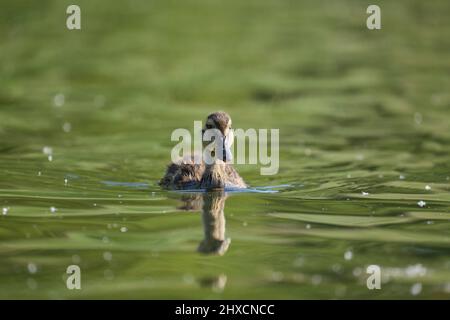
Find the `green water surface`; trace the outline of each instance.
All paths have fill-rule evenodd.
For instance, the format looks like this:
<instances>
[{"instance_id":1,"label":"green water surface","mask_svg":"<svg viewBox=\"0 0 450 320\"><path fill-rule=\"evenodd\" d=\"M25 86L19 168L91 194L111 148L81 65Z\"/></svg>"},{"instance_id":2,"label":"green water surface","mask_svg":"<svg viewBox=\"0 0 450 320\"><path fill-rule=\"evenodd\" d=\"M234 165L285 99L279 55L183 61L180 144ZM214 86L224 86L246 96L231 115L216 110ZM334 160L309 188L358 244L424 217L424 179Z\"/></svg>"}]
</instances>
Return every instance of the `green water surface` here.
<instances>
[{"instance_id":1,"label":"green water surface","mask_svg":"<svg viewBox=\"0 0 450 320\"><path fill-rule=\"evenodd\" d=\"M82 30L66 30L66 7L74 1L44 1L2 0L0 15L0 199L0 224L0 298L72 299L77 298L310 299L450 298L450 1L376 1L382 9L382 30L370 31L366 27L368 1L209 0L179 1L77 1L82 11ZM258 165L237 165L237 169L251 187L275 187L276 193L232 193L225 199L226 236L232 240L221 257L196 251L205 236L201 208L184 211L181 193L163 191L157 183L170 159L172 131L176 128L193 129L193 120L203 120L208 113L220 109L231 113L234 128L276 128L280 130L280 166L278 175L261 176ZM380 265L382 274L381 291L366 288L367 265ZM73 264L80 266L82 290L66 289L66 267Z\"/></svg>"}]
</instances>

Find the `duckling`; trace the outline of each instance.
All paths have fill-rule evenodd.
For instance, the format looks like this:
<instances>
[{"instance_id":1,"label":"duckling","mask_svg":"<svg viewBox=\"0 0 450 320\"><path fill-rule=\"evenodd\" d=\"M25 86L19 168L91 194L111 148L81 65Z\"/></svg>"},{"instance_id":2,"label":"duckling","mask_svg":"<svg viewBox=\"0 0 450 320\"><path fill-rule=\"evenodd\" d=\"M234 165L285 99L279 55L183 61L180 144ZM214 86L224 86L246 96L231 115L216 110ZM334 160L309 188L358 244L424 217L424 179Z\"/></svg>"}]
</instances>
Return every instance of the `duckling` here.
<instances>
[{"instance_id":1,"label":"duckling","mask_svg":"<svg viewBox=\"0 0 450 320\"><path fill-rule=\"evenodd\" d=\"M230 116L224 112L221 111L210 114L207 118L202 133L202 137L207 129L218 129L221 135L221 147L223 148L222 159L216 159L212 164L208 164L203 161L195 161L197 160L195 155L188 156L177 162L169 165L164 176L159 183L162 188L179 190L194 189L207 189L240 188L247 188L246 184L231 164L231 145L233 144L234 136L231 127L232 122ZM215 139L213 142L218 143Z\"/></svg>"}]
</instances>

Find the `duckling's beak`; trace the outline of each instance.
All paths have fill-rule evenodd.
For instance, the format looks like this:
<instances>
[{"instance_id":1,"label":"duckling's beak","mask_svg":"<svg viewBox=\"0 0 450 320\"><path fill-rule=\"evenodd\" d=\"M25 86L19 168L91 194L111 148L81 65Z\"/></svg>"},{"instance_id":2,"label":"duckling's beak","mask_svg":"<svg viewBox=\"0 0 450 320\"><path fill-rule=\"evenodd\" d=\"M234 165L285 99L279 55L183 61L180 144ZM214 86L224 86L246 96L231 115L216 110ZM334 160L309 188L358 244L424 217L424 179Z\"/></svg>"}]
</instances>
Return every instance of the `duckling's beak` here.
<instances>
[{"instance_id":1,"label":"duckling's beak","mask_svg":"<svg viewBox=\"0 0 450 320\"><path fill-rule=\"evenodd\" d=\"M222 139L222 149L223 147L222 153L222 157L224 162L231 161L232 157L231 150L231 145L229 140L227 140L227 136L223 136Z\"/></svg>"},{"instance_id":2,"label":"duckling's beak","mask_svg":"<svg viewBox=\"0 0 450 320\"><path fill-rule=\"evenodd\" d=\"M226 144L226 136L223 136L222 141L223 152L222 150L223 159L222 159L225 163L227 160Z\"/></svg>"}]
</instances>

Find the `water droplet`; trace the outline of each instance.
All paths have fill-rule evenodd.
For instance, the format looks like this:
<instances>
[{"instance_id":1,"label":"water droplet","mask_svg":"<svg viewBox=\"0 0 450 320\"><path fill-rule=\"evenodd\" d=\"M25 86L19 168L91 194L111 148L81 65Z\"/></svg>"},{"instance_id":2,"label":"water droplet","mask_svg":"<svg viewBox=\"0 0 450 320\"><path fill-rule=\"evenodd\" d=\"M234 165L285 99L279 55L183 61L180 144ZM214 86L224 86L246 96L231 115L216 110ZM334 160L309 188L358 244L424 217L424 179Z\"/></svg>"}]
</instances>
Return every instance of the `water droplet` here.
<instances>
[{"instance_id":1,"label":"water droplet","mask_svg":"<svg viewBox=\"0 0 450 320\"><path fill-rule=\"evenodd\" d=\"M414 119L415 123L419 125L422 124L423 120L423 117L421 113L416 112L414 115Z\"/></svg>"},{"instance_id":2,"label":"water droplet","mask_svg":"<svg viewBox=\"0 0 450 320\"><path fill-rule=\"evenodd\" d=\"M345 252L344 255L344 259L348 261L351 260L352 260L353 256L353 255L352 251L349 250Z\"/></svg>"},{"instance_id":3,"label":"water droplet","mask_svg":"<svg viewBox=\"0 0 450 320\"><path fill-rule=\"evenodd\" d=\"M71 131L72 127L71 123L67 122L65 122L62 127L62 128L65 133L69 133Z\"/></svg>"},{"instance_id":4,"label":"water droplet","mask_svg":"<svg viewBox=\"0 0 450 320\"><path fill-rule=\"evenodd\" d=\"M68 184L68 179L66 178L65 177L64 182L65 186L69 185Z\"/></svg>"},{"instance_id":5,"label":"water droplet","mask_svg":"<svg viewBox=\"0 0 450 320\"><path fill-rule=\"evenodd\" d=\"M122 231L123 233L128 231L127 227L121 227L120 229L121 233Z\"/></svg>"},{"instance_id":6,"label":"water droplet","mask_svg":"<svg viewBox=\"0 0 450 320\"><path fill-rule=\"evenodd\" d=\"M3 207L2 212L3 215L7 215L9 210L9 207Z\"/></svg>"},{"instance_id":7,"label":"water droplet","mask_svg":"<svg viewBox=\"0 0 450 320\"><path fill-rule=\"evenodd\" d=\"M53 149L52 148L48 146L44 146L42 150L42 152L46 155L51 155L53 153Z\"/></svg>"},{"instance_id":8,"label":"water droplet","mask_svg":"<svg viewBox=\"0 0 450 320\"><path fill-rule=\"evenodd\" d=\"M57 212L57 208L53 206L51 207L50 208L51 213L56 213Z\"/></svg>"},{"instance_id":9,"label":"water droplet","mask_svg":"<svg viewBox=\"0 0 450 320\"><path fill-rule=\"evenodd\" d=\"M430 189L431 191L431 186L427 185L425 186L425 190L429 191Z\"/></svg>"},{"instance_id":10,"label":"water droplet","mask_svg":"<svg viewBox=\"0 0 450 320\"><path fill-rule=\"evenodd\" d=\"M111 261L112 259L112 253L107 251L108 252L104 252L103 255L103 257L105 261Z\"/></svg>"},{"instance_id":11,"label":"water droplet","mask_svg":"<svg viewBox=\"0 0 450 320\"><path fill-rule=\"evenodd\" d=\"M33 263L28 263L27 268L29 272L29 273L33 274L37 272L37 266Z\"/></svg>"},{"instance_id":12,"label":"water droplet","mask_svg":"<svg viewBox=\"0 0 450 320\"><path fill-rule=\"evenodd\" d=\"M54 106L58 107L62 107L63 106L65 102L65 98L64 94L58 93L60 94L56 94L53 99Z\"/></svg>"},{"instance_id":13,"label":"water droplet","mask_svg":"<svg viewBox=\"0 0 450 320\"><path fill-rule=\"evenodd\" d=\"M410 292L411 294L415 296L421 293L422 289L422 284L420 283L416 283L411 287Z\"/></svg>"},{"instance_id":14,"label":"water droplet","mask_svg":"<svg viewBox=\"0 0 450 320\"><path fill-rule=\"evenodd\" d=\"M421 277L426 275L427 273L427 268L425 267L421 264L418 264L414 265L409 265L404 271L407 277L416 277L420 276Z\"/></svg>"},{"instance_id":15,"label":"water droplet","mask_svg":"<svg viewBox=\"0 0 450 320\"><path fill-rule=\"evenodd\" d=\"M357 277L361 275L362 273L362 268L358 267L357 267L353 269L353 272L352 272L355 277Z\"/></svg>"}]
</instances>

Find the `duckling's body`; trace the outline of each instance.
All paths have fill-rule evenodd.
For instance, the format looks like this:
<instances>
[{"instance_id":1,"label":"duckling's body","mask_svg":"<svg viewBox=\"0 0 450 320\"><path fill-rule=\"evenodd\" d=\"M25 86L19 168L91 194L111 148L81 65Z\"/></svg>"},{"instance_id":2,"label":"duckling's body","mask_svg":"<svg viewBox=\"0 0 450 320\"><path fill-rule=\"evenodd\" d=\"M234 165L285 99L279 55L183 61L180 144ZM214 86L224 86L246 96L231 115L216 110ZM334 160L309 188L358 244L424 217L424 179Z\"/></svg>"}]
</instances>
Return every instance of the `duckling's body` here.
<instances>
[{"instance_id":1,"label":"duckling's body","mask_svg":"<svg viewBox=\"0 0 450 320\"><path fill-rule=\"evenodd\" d=\"M181 190L196 189L232 188L246 188L247 186L242 178L231 164L222 162L211 165L207 165L204 163L196 164L192 161L183 160L178 163L173 163L168 166L166 173L159 183L162 187L169 189Z\"/></svg>"},{"instance_id":2,"label":"duckling's body","mask_svg":"<svg viewBox=\"0 0 450 320\"><path fill-rule=\"evenodd\" d=\"M223 160L217 159L211 164L207 164L203 161L199 161L194 156L190 156L168 166L165 176L161 179L159 184L163 187L169 189L185 190L190 189L205 189L228 188L246 188L247 186L243 180L231 164L226 161L230 159L231 152L224 147ZM225 112L217 112L208 116L203 134L208 129L219 129L223 136L223 144L225 147L225 140L228 139L227 149L232 145L233 135L231 129L231 118Z\"/></svg>"},{"instance_id":3,"label":"duckling's body","mask_svg":"<svg viewBox=\"0 0 450 320\"><path fill-rule=\"evenodd\" d=\"M159 184L163 187L169 189L176 189L180 190L187 189L193 189L198 188L205 169L204 163L195 163L193 158L186 158L176 163L172 163L168 166L164 177L160 180Z\"/></svg>"}]
</instances>

